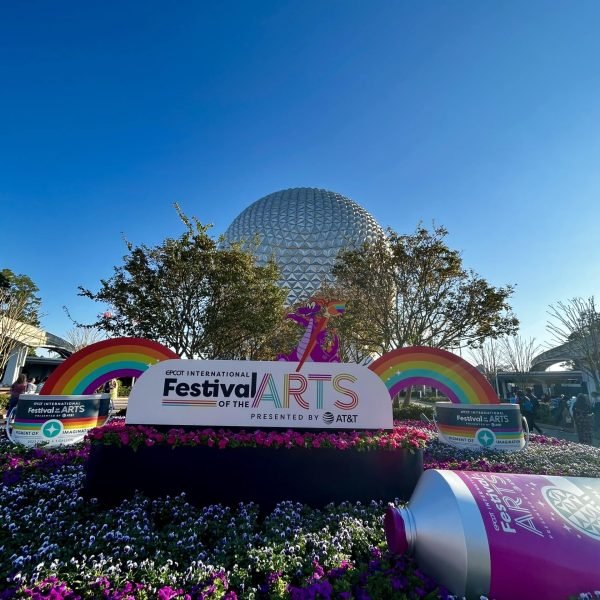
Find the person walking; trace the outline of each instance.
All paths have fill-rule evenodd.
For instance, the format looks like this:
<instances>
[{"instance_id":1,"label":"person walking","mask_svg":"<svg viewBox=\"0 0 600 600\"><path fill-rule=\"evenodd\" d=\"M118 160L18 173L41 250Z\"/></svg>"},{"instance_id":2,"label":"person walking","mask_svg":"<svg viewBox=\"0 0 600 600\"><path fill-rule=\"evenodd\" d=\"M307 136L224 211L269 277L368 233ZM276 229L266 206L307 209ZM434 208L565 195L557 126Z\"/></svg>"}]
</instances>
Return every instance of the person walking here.
<instances>
[{"instance_id":1,"label":"person walking","mask_svg":"<svg viewBox=\"0 0 600 600\"><path fill-rule=\"evenodd\" d=\"M592 445L592 435L593 419L594 417L590 400L587 394L579 393L573 407L573 415L579 442L583 444Z\"/></svg>"},{"instance_id":2,"label":"person walking","mask_svg":"<svg viewBox=\"0 0 600 600\"><path fill-rule=\"evenodd\" d=\"M27 389L26 393L29 394L35 394L36 392L36 380L34 376L33 378L29 379L27 383Z\"/></svg>"},{"instance_id":3,"label":"person walking","mask_svg":"<svg viewBox=\"0 0 600 600\"><path fill-rule=\"evenodd\" d=\"M539 400L533 391L531 387L527 387L525 391L526 398L528 398L530 402L532 407L529 425L530 431L537 430L540 435L543 435L543 432L537 424L536 421L539 408L540 404Z\"/></svg>"},{"instance_id":4,"label":"person walking","mask_svg":"<svg viewBox=\"0 0 600 600\"><path fill-rule=\"evenodd\" d=\"M111 402L117 399L118 391L118 379L114 378L106 382L104 389L104 393L109 393Z\"/></svg>"},{"instance_id":5,"label":"person walking","mask_svg":"<svg viewBox=\"0 0 600 600\"><path fill-rule=\"evenodd\" d=\"M10 394L9 403L7 411L7 416L13 408L17 405L20 395L27 392L27 379L25 374L20 374L16 381L12 385L10 389Z\"/></svg>"},{"instance_id":6,"label":"person walking","mask_svg":"<svg viewBox=\"0 0 600 600\"><path fill-rule=\"evenodd\" d=\"M41 391L44 386L44 385L48 378L46 375L45 377L43 377L39 383L36 388L36 394L40 394Z\"/></svg>"},{"instance_id":7,"label":"person walking","mask_svg":"<svg viewBox=\"0 0 600 600\"><path fill-rule=\"evenodd\" d=\"M535 429L541 434L543 434L543 432L535 421L535 414L536 408L532 399L523 392L519 390L517 393L517 402L521 408L521 413L527 422L530 433ZM537 401L537 398L533 398Z\"/></svg>"}]
</instances>

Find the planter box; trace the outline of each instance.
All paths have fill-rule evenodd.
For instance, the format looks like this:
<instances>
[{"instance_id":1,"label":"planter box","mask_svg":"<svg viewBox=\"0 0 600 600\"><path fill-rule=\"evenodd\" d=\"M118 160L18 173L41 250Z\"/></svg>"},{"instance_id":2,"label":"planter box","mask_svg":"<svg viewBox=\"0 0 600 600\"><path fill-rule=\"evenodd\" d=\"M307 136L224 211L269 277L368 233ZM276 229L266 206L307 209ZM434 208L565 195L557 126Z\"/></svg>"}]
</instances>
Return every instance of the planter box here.
<instances>
[{"instance_id":1,"label":"planter box","mask_svg":"<svg viewBox=\"0 0 600 600\"><path fill-rule=\"evenodd\" d=\"M408 500L423 470L423 455L421 450L372 450L368 451L325 449L305 449L229 448L144 446L135 451L127 447L92 445L83 493L87 496L97 498L104 504L113 504L131 495L138 490L151 497L187 492L188 501L199 506L217 503L232 505L242 502L255 501L266 511L282 500L291 500L318 507L331 502L380 500L391 501L397 498Z\"/></svg>"}]
</instances>

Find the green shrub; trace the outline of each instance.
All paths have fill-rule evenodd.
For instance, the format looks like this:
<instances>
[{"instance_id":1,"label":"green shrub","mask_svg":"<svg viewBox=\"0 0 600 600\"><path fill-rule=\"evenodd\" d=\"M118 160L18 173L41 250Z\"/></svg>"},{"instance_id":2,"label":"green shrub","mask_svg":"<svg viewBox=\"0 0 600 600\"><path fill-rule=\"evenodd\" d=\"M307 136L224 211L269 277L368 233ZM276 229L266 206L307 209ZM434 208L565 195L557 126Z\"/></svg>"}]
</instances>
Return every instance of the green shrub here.
<instances>
[{"instance_id":1,"label":"green shrub","mask_svg":"<svg viewBox=\"0 0 600 600\"><path fill-rule=\"evenodd\" d=\"M421 415L425 415L429 420L433 420L434 406L426 406L411 404L406 407L393 407L393 416L394 420L419 420L423 421L425 420Z\"/></svg>"},{"instance_id":2,"label":"green shrub","mask_svg":"<svg viewBox=\"0 0 600 600\"><path fill-rule=\"evenodd\" d=\"M544 423L551 423L554 421L554 417L550 413L550 408L548 404L544 403L539 403L539 405L536 413L536 417L537 421Z\"/></svg>"},{"instance_id":3,"label":"green shrub","mask_svg":"<svg viewBox=\"0 0 600 600\"><path fill-rule=\"evenodd\" d=\"M3 393L4 394L0 394L0 410L6 410L8 406L9 402L10 395L9 394Z\"/></svg>"}]
</instances>

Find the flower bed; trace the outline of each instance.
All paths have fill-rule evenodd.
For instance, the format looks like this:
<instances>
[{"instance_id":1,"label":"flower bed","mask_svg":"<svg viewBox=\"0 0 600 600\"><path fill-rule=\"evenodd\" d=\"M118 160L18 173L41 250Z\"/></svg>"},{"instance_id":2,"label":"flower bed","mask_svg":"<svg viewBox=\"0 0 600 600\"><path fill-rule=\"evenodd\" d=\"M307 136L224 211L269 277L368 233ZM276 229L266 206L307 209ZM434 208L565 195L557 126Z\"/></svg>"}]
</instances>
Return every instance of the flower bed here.
<instances>
[{"instance_id":1,"label":"flower bed","mask_svg":"<svg viewBox=\"0 0 600 600\"><path fill-rule=\"evenodd\" d=\"M88 444L75 448L51 450L24 449L0 441L0 507L0 582L0 598L84 598L185 600L232 598L444 598L448 595L420 572L411 559L396 559L386 554L382 522L385 502L343 503L316 509L292 502L281 502L272 512L261 516L255 503L246 503L229 508L219 505L195 507L183 495L151 499L139 494L112 508L103 508L81 495ZM600 450L534 435L528 450L512 454L484 451L460 451L433 441L424 452L425 468L437 467L588 476L600 476ZM432 429L422 424L408 424L430 439Z\"/></svg>"},{"instance_id":2,"label":"flower bed","mask_svg":"<svg viewBox=\"0 0 600 600\"><path fill-rule=\"evenodd\" d=\"M98 498L104 503L115 503L139 490L152 497L187 492L189 501L200 506L215 503L234 504L253 501L268 511L281 501L290 500L320 507L330 502L409 499L423 470L422 451L431 434L413 426L399 425L389 432L309 432L265 430L241 431L205 429L195 430L171 429L165 432L150 427L118 425L93 430L89 435L92 444L84 495Z\"/></svg>"},{"instance_id":3,"label":"flower bed","mask_svg":"<svg viewBox=\"0 0 600 600\"><path fill-rule=\"evenodd\" d=\"M328 448L340 450L390 450L403 449L414 450L423 449L434 436L433 430L420 424L408 423L396 423L392 431L352 431L316 432L291 430L256 430L252 431L208 428L187 430L182 428L173 428L163 432L154 427L139 425L125 425L124 421L115 421L103 427L91 430L87 436L93 445L127 447L136 450L142 447L165 446L173 448L181 446L197 447L202 446L221 449L230 448L286 448L323 449Z\"/></svg>"}]
</instances>

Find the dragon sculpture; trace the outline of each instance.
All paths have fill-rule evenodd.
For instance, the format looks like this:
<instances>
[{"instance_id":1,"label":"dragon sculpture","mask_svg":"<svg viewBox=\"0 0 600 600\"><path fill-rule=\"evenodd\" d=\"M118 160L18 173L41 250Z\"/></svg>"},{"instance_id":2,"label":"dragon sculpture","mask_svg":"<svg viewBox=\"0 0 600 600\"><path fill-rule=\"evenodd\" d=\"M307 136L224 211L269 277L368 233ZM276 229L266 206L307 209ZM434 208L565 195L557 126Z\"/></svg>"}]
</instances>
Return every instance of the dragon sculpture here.
<instances>
[{"instance_id":1,"label":"dragon sculpture","mask_svg":"<svg viewBox=\"0 0 600 600\"><path fill-rule=\"evenodd\" d=\"M286 316L306 329L297 346L288 354L277 355L277 361L299 362L296 372L300 370L304 362L340 362L339 353L339 339L335 330L327 331L328 320L344 313L344 304L338 301L329 301L315 297Z\"/></svg>"}]
</instances>

